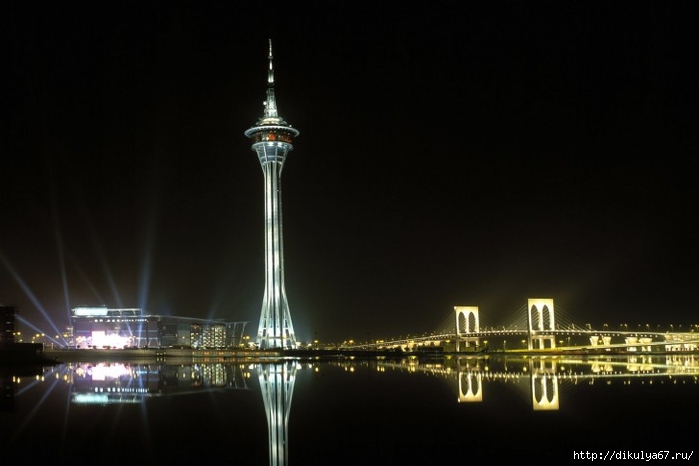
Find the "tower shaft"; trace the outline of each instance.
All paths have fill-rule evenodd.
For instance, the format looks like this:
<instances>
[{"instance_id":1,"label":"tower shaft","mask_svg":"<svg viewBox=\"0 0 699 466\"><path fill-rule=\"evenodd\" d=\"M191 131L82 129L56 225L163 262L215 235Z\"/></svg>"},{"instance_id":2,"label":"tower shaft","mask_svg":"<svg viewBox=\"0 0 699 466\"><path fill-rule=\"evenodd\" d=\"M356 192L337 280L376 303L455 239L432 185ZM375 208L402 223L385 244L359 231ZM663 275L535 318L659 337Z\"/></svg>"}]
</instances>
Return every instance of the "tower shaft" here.
<instances>
[{"instance_id":1,"label":"tower shaft","mask_svg":"<svg viewBox=\"0 0 699 466\"><path fill-rule=\"evenodd\" d=\"M282 209L281 173L286 155L291 148L289 144L283 144L271 146L266 143L256 144L254 148L257 152L261 162L264 179L265 231L265 289L257 338L260 348L287 348L296 346L295 336L291 319L285 287Z\"/></svg>"}]
</instances>

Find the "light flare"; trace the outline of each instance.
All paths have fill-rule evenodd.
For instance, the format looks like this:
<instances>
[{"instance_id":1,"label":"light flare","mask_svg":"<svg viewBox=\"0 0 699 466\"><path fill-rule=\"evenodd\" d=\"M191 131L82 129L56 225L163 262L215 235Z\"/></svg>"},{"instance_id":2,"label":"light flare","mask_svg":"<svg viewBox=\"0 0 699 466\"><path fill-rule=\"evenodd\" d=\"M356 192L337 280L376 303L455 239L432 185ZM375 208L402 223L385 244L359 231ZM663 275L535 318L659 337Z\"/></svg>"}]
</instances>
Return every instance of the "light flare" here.
<instances>
[{"instance_id":1,"label":"light flare","mask_svg":"<svg viewBox=\"0 0 699 466\"><path fill-rule=\"evenodd\" d=\"M57 335L61 335L62 333L46 311L29 287L14 268L4 253L0 249L0 260L15 280L23 290L25 294L48 322ZM26 320L23 321L28 324ZM46 333L45 331L40 333Z\"/></svg>"}]
</instances>

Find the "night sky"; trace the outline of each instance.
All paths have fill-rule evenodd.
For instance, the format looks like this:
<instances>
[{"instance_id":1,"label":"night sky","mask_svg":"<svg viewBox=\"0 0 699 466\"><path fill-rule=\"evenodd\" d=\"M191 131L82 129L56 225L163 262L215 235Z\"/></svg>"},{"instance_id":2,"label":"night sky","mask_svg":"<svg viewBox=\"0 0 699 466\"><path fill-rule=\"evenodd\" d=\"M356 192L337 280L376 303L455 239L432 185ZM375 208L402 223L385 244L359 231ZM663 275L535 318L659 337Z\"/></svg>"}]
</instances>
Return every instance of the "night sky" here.
<instances>
[{"instance_id":1,"label":"night sky","mask_svg":"<svg viewBox=\"0 0 699 466\"><path fill-rule=\"evenodd\" d=\"M277 100L281 117L300 131L282 174L286 287L297 338L330 341L389 337L437 330L457 305L479 305L482 324L505 325L532 298L553 298L556 307L581 324L698 324L699 257L697 212L699 39L693 2L630 1L610 2L370 2L244 2L222 1L176 2L84 1L5 2L0 8L3 82L1 97L0 303L17 306L20 317L51 333L44 311L62 329L73 306L144 307L149 313L246 321L256 333L263 293L263 175L245 132L262 115L266 84L268 38L273 40Z\"/></svg>"}]
</instances>

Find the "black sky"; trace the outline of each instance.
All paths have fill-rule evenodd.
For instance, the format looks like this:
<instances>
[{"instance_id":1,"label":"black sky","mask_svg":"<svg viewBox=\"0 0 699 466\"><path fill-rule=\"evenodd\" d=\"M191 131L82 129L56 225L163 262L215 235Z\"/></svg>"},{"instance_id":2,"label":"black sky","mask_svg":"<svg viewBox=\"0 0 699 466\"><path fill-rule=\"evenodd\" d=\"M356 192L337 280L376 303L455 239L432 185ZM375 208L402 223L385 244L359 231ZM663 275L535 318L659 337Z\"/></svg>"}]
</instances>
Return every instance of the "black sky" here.
<instances>
[{"instance_id":1,"label":"black sky","mask_svg":"<svg viewBox=\"0 0 699 466\"><path fill-rule=\"evenodd\" d=\"M145 308L152 313L245 320L257 328L263 289L263 189L261 168L243 133L261 116L265 91L267 39L274 40L276 89L280 114L300 132L283 172L286 286L298 338L334 340L388 337L437 329L457 305L479 305L482 320L496 326L511 321L529 298L548 298L579 323L697 324L698 249L697 188L697 16L691 2L444 2L416 3L372 2L370 7L351 2L105 2L14 2L0 7L4 47L1 154L0 302L16 305L22 318L49 329L40 307L63 326L70 308L81 304Z\"/></svg>"}]
</instances>

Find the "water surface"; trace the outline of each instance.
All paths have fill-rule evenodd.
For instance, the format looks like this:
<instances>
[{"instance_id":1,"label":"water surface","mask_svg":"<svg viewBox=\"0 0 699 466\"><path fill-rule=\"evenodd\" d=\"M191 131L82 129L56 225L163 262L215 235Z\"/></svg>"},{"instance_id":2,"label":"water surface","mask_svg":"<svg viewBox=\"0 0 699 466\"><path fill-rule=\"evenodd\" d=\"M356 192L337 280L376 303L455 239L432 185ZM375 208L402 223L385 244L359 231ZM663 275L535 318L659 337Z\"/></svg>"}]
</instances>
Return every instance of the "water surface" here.
<instances>
[{"instance_id":1,"label":"water surface","mask_svg":"<svg viewBox=\"0 0 699 466\"><path fill-rule=\"evenodd\" d=\"M433 359L404 358L377 360L289 360L266 363L137 364L125 362L70 363L33 370L3 369L0 434L3 458L50 461L55 465L91 461L101 464L155 464L212 461L252 465L418 464L462 458L464 463L490 457L494 460L572 460L575 452L630 454L653 452L690 453L696 441L699 362L696 355L576 358L457 357Z\"/></svg>"}]
</instances>

